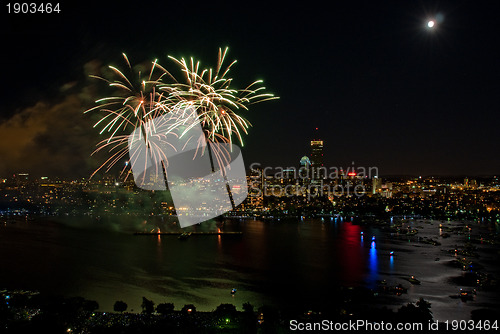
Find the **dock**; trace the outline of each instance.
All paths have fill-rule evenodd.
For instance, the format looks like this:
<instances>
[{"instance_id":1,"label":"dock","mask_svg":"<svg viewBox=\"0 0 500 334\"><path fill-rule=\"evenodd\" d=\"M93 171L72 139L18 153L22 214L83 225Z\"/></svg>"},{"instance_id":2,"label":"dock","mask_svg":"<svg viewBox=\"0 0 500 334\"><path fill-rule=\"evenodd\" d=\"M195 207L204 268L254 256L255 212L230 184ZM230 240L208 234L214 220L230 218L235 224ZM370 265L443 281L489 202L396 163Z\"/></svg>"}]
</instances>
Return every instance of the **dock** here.
<instances>
[{"instance_id":1,"label":"dock","mask_svg":"<svg viewBox=\"0 0 500 334\"><path fill-rule=\"evenodd\" d=\"M234 232L230 231L222 232L217 232L213 231L215 232L189 232L191 236L198 235L241 235L244 233L242 232ZM186 232L134 232L134 235L175 235L179 236Z\"/></svg>"}]
</instances>

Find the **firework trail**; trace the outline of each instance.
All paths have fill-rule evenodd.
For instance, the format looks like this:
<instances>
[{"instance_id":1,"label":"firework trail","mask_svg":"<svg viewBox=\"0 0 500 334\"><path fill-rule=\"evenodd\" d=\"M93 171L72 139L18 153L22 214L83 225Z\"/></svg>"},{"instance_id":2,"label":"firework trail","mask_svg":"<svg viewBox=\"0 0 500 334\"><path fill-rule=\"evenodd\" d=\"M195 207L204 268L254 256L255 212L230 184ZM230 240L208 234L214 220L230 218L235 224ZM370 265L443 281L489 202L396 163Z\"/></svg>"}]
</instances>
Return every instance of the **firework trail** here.
<instances>
[{"instance_id":1,"label":"firework trail","mask_svg":"<svg viewBox=\"0 0 500 334\"><path fill-rule=\"evenodd\" d=\"M107 134L107 138L98 143L97 148L92 154L108 149L109 157L92 175L103 169L107 172L119 161L128 155L128 138L133 129L140 128L142 138L136 138L149 143L152 136L158 136L154 128L149 125L151 120L171 111L172 103L164 93L159 91L159 87L164 84L163 80L165 76L173 78L165 69L158 64L156 60L151 65L150 70L145 72L139 71L135 74L127 76L123 71L113 66L108 66L114 78L112 81L99 76L90 76L97 79L105 81L114 91L113 95L96 100L96 106L84 112L86 113L97 110L104 114L94 127L102 127L100 134ZM128 72L132 73L132 68L127 56L123 54L124 59L128 68ZM157 160L161 159L161 152L153 151ZM140 152L131 152L131 163L134 157Z\"/></svg>"},{"instance_id":2,"label":"firework trail","mask_svg":"<svg viewBox=\"0 0 500 334\"><path fill-rule=\"evenodd\" d=\"M232 143L232 136L236 136L240 144L243 145L242 133L247 134L247 130L251 124L243 117L238 114L239 109L248 110L248 106L255 103L279 98L272 94L264 93L265 87L261 86L262 80L255 81L244 89L240 90L230 88L233 79L226 76L236 61L231 62L224 70L223 65L228 51L226 47L225 50L219 49L218 59L216 69L202 69L199 62L191 58L189 63L183 58L179 59L169 56L181 69L183 76L182 80L171 86L161 88L167 90L171 90L184 103L192 105L197 112L202 126L207 133L207 139L213 142L219 141Z\"/></svg>"},{"instance_id":3,"label":"firework trail","mask_svg":"<svg viewBox=\"0 0 500 334\"><path fill-rule=\"evenodd\" d=\"M183 136L195 125L200 124L204 132L204 138L188 138L187 140L195 140L199 143L207 142L232 143L234 135L243 146L243 134L247 134L250 123L238 113L252 104L279 98L265 92L261 80L254 82L245 88L240 90L231 88L232 78L228 78L229 71L236 61L231 62L227 67L223 68L228 48L219 51L217 64L215 70L211 68L202 69L200 62L191 58L188 63L184 58L179 59L169 56L173 63L180 68L181 76L178 80L155 60L148 71L134 73L127 56L123 54L130 76L125 75L123 71L113 66L108 66L115 78L110 80L97 76L90 76L105 81L114 91L114 95L96 100L97 105L84 112L99 111L105 114L93 127L102 127L100 134L106 134L107 138L100 142L93 154L108 149L109 157L92 175L103 169L107 172L118 162L130 153L130 163L135 163L134 159L140 156L141 152L128 152L128 139L131 132L137 128L141 129L138 140L144 140L157 167L164 163L168 164L167 156L158 143L163 142L168 145L169 138ZM158 129L152 120L167 114L186 112L186 110L196 113L197 123L185 124L182 117L167 128ZM219 167L227 165L228 154L222 149L212 151L213 158ZM122 170L123 174L129 164Z\"/></svg>"}]
</instances>

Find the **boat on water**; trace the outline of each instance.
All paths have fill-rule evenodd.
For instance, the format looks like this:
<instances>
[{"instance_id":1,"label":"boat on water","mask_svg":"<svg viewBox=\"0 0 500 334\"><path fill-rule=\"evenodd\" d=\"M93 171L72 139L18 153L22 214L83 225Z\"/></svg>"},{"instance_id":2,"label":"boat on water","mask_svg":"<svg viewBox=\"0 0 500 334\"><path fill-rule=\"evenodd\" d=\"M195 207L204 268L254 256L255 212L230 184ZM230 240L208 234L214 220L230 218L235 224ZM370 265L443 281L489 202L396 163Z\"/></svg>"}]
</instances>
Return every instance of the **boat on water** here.
<instances>
[{"instance_id":1,"label":"boat on water","mask_svg":"<svg viewBox=\"0 0 500 334\"><path fill-rule=\"evenodd\" d=\"M390 292L398 296L400 296L404 293L407 293L407 289L405 288L400 284L399 284L395 286L390 288Z\"/></svg>"},{"instance_id":2,"label":"boat on water","mask_svg":"<svg viewBox=\"0 0 500 334\"><path fill-rule=\"evenodd\" d=\"M190 232L184 232L178 236L178 239L181 240L185 240L190 237L192 233Z\"/></svg>"},{"instance_id":3,"label":"boat on water","mask_svg":"<svg viewBox=\"0 0 500 334\"><path fill-rule=\"evenodd\" d=\"M462 300L463 301L472 300L474 298L475 290L471 291L467 291L462 289L460 289L460 293L459 295Z\"/></svg>"},{"instance_id":4,"label":"boat on water","mask_svg":"<svg viewBox=\"0 0 500 334\"><path fill-rule=\"evenodd\" d=\"M404 293L407 293L407 289L405 288L400 284L392 286L387 285L387 283L381 284L380 291L382 291L389 294L400 296Z\"/></svg>"},{"instance_id":5,"label":"boat on water","mask_svg":"<svg viewBox=\"0 0 500 334\"><path fill-rule=\"evenodd\" d=\"M421 283L418 279L415 278L415 276L411 276L408 280L409 282L413 284L418 285Z\"/></svg>"},{"instance_id":6,"label":"boat on water","mask_svg":"<svg viewBox=\"0 0 500 334\"><path fill-rule=\"evenodd\" d=\"M450 298L459 299L460 299L464 302L468 301L469 300L473 300L476 293L476 290L474 289L471 291L460 289L459 293L456 295L451 295Z\"/></svg>"}]
</instances>

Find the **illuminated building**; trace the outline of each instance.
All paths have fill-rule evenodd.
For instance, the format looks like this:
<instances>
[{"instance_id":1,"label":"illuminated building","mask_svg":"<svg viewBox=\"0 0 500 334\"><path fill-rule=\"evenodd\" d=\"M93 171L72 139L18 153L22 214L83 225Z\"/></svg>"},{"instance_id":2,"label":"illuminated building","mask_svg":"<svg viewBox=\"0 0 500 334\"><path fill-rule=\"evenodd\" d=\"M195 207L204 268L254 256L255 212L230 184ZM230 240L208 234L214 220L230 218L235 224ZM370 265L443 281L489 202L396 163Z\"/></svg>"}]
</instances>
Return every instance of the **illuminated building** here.
<instances>
[{"instance_id":1,"label":"illuminated building","mask_svg":"<svg viewBox=\"0 0 500 334\"><path fill-rule=\"evenodd\" d=\"M379 192L382 187L382 179L377 176L374 176L372 180L372 194L377 194L375 193Z\"/></svg>"},{"instance_id":2,"label":"illuminated building","mask_svg":"<svg viewBox=\"0 0 500 334\"><path fill-rule=\"evenodd\" d=\"M310 181L311 162L309 158L307 156L303 156L300 160L300 166L298 174L299 180L301 184L309 183Z\"/></svg>"},{"instance_id":3,"label":"illuminated building","mask_svg":"<svg viewBox=\"0 0 500 334\"><path fill-rule=\"evenodd\" d=\"M311 156L312 178L314 179L318 179L323 178L325 177L323 169L323 141L321 140L312 140L311 143Z\"/></svg>"},{"instance_id":4,"label":"illuminated building","mask_svg":"<svg viewBox=\"0 0 500 334\"><path fill-rule=\"evenodd\" d=\"M300 166L302 167L309 168L311 164L310 160L307 156L303 156L300 160Z\"/></svg>"}]
</instances>

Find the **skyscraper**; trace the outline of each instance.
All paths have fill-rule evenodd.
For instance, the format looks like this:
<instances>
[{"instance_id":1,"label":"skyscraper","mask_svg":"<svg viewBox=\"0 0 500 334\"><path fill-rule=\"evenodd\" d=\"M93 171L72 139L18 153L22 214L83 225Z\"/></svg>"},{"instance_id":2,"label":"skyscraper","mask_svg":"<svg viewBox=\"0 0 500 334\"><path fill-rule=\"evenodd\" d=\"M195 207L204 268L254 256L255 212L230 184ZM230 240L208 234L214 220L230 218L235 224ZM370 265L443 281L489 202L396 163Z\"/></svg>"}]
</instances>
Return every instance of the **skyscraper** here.
<instances>
[{"instance_id":1,"label":"skyscraper","mask_svg":"<svg viewBox=\"0 0 500 334\"><path fill-rule=\"evenodd\" d=\"M377 176L374 176L372 180L372 194L376 194L382 187L382 179Z\"/></svg>"},{"instance_id":2,"label":"skyscraper","mask_svg":"<svg viewBox=\"0 0 500 334\"><path fill-rule=\"evenodd\" d=\"M312 178L315 179L323 178L325 173L322 169L323 165L323 141L321 140L312 140L311 143L311 156Z\"/></svg>"}]
</instances>

